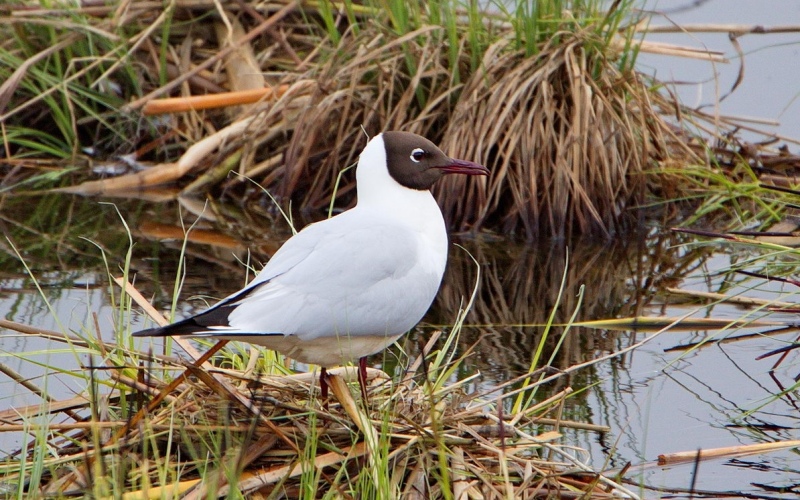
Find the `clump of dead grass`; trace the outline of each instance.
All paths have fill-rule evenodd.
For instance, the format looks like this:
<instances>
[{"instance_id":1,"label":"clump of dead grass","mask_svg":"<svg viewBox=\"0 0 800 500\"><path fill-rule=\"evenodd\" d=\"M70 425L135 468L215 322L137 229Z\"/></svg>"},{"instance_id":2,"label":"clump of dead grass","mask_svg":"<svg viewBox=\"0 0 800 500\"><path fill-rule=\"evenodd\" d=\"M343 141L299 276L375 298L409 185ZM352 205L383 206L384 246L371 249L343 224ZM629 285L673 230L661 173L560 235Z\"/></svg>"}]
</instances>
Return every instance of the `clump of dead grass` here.
<instances>
[{"instance_id":1,"label":"clump of dead grass","mask_svg":"<svg viewBox=\"0 0 800 500\"><path fill-rule=\"evenodd\" d=\"M576 233L603 233L607 236L624 228L631 216L626 211L643 203L646 193L647 174L665 155L664 123L649 101L649 90L634 72L619 69L612 60L613 56L590 29L565 34L543 48L535 58L525 57L520 52L503 50L507 42L499 42L485 53L481 72L476 72L467 83L446 130L444 144L447 149L459 148L465 155L487 165L492 172L486 191L486 202L480 206L462 202L480 195L473 184L465 196L455 187L461 180L448 179L441 193L446 213L456 220L471 220L507 231L523 230L529 237L548 235L561 237Z\"/></svg>"},{"instance_id":2,"label":"clump of dead grass","mask_svg":"<svg viewBox=\"0 0 800 500\"><path fill-rule=\"evenodd\" d=\"M88 6L77 8L3 10L10 15L0 30L12 30L0 43L0 79L0 121L6 157L3 189L16 190L50 158L69 158L84 174L42 176L45 182L69 184L64 190L88 195L128 193L167 183L181 184L183 196L210 193L250 201L264 196L243 181L251 178L282 199L311 212L326 209L334 192L338 208L354 203L354 174L341 170L355 162L369 135L392 128L419 133L442 145L447 153L483 162L493 171L489 179L449 179L436 189L450 224L462 230L487 228L532 238L586 233L610 236L639 223L639 208L655 199L680 198L689 182L686 165L705 171L732 158L738 165L785 157L756 144L745 152L733 140L718 141L723 133L712 130L705 140L699 121L720 123L718 119L684 107L633 69L636 52L647 44L633 38L640 26L631 2L549 2L530 9L484 11L447 2L411 3L398 0L360 4L224 1L211 4L178 2L161 10L135 2L118 7ZM152 117L167 96L193 98L165 116ZM223 109L201 102L205 97L227 103ZM696 51L678 51L680 55L699 57Z\"/></svg>"}]
</instances>

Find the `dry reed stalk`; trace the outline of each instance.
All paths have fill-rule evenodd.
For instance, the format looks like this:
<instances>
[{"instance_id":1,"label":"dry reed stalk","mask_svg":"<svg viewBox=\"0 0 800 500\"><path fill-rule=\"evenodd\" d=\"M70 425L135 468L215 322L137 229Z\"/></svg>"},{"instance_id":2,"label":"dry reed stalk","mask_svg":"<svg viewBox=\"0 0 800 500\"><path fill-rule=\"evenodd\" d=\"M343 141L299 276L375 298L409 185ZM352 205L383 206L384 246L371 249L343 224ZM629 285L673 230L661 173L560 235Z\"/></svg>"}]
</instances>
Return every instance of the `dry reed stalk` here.
<instances>
[{"instance_id":1,"label":"dry reed stalk","mask_svg":"<svg viewBox=\"0 0 800 500\"><path fill-rule=\"evenodd\" d=\"M786 307L794 307L798 304L779 301L740 296L730 296L725 294L674 288L666 288L666 292L670 294L698 299L702 299L702 301L726 303L744 306L769 306L777 308Z\"/></svg>"},{"instance_id":2,"label":"dry reed stalk","mask_svg":"<svg viewBox=\"0 0 800 500\"><path fill-rule=\"evenodd\" d=\"M612 47L620 51L628 50L631 46L642 52L661 55L680 57L694 59L723 64L730 62L721 52L682 46L660 42L655 42L644 40L634 40L629 42L622 39L617 38L612 41Z\"/></svg>"},{"instance_id":3,"label":"dry reed stalk","mask_svg":"<svg viewBox=\"0 0 800 500\"><path fill-rule=\"evenodd\" d=\"M792 448L796 448L800 447L800 440L788 440L786 441L781 441L738 446L670 453L658 455L658 465L673 465L683 463L688 463L703 460L750 455L751 454L764 453Z\"/></svg>"},{"instance_id":4,"label":"dry reed stalk","mask_svg":"<svg viewBox=\"0 0 800 500\"><path fill-rule=\"evenodd\" d=\"M737 35L749 34L800 33L800 25L778 25L770 26L746 24L719 24L715 23L707 24L658 25L642 23L634 27L637 31L647 33L729 33Z\"/></svg>"},{"instance_id":5,"label":"dry reed stalk","mask_svg":"<svg viewBox=\"0 0 800 500\"><path fill-rule=\"evenodd\" d=\"M154 99L145 104L141 111L145 115L152 115L184 112L194 110L200 110L256 103L264 99L269 99L275 95L279 96L286 92L288 85L282 85L275 89L268 87L246 90L219 93L207 95L200 95L185 97Z\"/></svg>"}]
</instances>

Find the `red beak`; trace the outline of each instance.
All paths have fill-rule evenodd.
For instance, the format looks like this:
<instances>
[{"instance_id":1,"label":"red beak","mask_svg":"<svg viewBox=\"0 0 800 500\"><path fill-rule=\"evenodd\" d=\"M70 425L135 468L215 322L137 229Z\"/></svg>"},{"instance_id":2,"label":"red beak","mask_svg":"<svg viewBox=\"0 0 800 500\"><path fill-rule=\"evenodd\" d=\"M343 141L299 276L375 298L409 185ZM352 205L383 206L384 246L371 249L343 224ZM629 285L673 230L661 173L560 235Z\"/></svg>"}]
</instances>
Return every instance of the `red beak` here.
<instances>
[{"instance_id":1,"label":"red beak","mask_svg":"<svg viewBox=\"0 0 800 500\"><path fill-rule=\"evenodd\" d=\"M443 166L437 167L445 173L448 174L453 174L453 173L469 175L489 175L489 170L485 167L476 163L464 160L455 159L451 159L451 163Z\"/></svg>"}]
</instances>

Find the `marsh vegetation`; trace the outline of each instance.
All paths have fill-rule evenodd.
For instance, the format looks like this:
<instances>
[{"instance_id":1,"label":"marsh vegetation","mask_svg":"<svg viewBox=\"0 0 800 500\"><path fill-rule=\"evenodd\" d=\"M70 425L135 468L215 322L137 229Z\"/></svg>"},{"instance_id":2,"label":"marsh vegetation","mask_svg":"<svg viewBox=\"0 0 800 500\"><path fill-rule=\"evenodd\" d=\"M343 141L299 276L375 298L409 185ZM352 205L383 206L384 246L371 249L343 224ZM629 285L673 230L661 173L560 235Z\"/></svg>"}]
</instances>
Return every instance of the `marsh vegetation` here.
<instances>
[{"instance_id":1,"label":"marsh vegetation","mask_svg":"<svg viewBox=\"0 0 800 500\"><path fill-rule=\"evenodd\" d=\"M731 297L757 287L746 280L792 276L796 269L795 226L772 226L795 207L794 179L800 159L781 141L746 142L735 133L743 125L679 103L661 83L636 71L635 60L640 50L663 50L640 37L649 20L633 0L496 3L488 12L475 2L272 2L83 2L78 8L25 2L0 6L0 122L5 156L0 163L4 269L24 266L28 277L8 276L38 290L45 305L61 287L103 288L111 320L89 312L77 330L64 327L55 308L53 328L1 319L4 332L49 341L45 349L4 354L63 375L72 397L52 397L47 376L35 382L3 364L3 374L41 399L41 403L2 411L2 430L23 436L0 467L0 495L8 497L152 497L431 498L649 497L648 486L627 477L625 464L589 463L562 438L579 428L601 437L610 428L586 423L586 390L599 383L597 363L621 356L642 344L641 329L717 328L730 334L746 323L791 346L791 329L769 323L770 308L793 309L775 297L754 304ZM327 409L317 401L313 378L293 375L293 365L271 352L230 345L210 360L181 358L183 350L213 352L219 346L167 343L157 355L129 338L150 301L138 297L137 288L170 315L191 310L179 300L189 291L205 295L225 273L240 279L267 259L290 230L275 207L281 207L297 221L317 220L354 203L353 164L368 134L398 128L427 136L451 154L481 162L493 170L490 179L446 182L436 193L455 232L470 235L463 243L476 258L455 258L435 313L418 335L378 360L369 404L352 395L344 374ZM701 272L714 251L747 248L723 273L717 297L673 289L671 305L731 304L748 308L737 316L687 322L689 316L654 319L676 277ZM532 244L549 236L563 242L579 235L633 242L610 247ZM762 440L790 447L789 436L758 431L745 413L731 418ZM767 406L793 397L796 381L771 393ZM696 354L720 338L698 333L702 340L683 349ZM70 194L114 200L117 206L81 204ZM80 368L66 370L48 356L66 352ZM704 227L700 233L663 234L673 224ZM718 60L720 55L672 48L682 55ZM148 205L141 201L178 200L179 208ZM50 271L67 268L73 273L49 282ZM88 270L99 272L98 283L84 283ZM513 236L515 243L490 244L500 236Z\"/></svg>"}]
</instances>

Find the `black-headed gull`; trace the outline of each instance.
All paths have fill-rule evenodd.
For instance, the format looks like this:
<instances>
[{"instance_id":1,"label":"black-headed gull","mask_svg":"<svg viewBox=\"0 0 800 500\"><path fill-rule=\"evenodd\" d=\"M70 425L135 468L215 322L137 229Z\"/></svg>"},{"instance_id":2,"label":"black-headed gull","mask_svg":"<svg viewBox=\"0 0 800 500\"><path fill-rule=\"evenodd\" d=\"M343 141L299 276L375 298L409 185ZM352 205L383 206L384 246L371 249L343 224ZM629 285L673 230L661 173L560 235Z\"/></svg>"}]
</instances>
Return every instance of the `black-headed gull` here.
<instances>
[{"instance_id":1,"label":"black-headed gull","mask_svg":"<svg viewBox=\"0 0 800 500\"><path fill-rule=\"evenodd\" d=\"M359 360L359 379L365 392L366 356L383 350L416 325L429 308L440 286L447 260L448 240L442 213L430 191L433 184L445 174L488 175L488 169L475 163L450 158L427 139L411 133L393 131L380 134L370 140L360 156L357 167L357 203L355 207L329 219L309 225L284 243L250 284L201 313L166 326L135 332L136 337L182 335L250 342L278 351L295 360L322 366L320 380L324 398L327 394L325 368Z\"/></svg>"}]
</instances>

